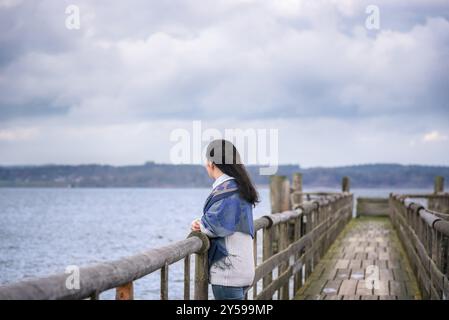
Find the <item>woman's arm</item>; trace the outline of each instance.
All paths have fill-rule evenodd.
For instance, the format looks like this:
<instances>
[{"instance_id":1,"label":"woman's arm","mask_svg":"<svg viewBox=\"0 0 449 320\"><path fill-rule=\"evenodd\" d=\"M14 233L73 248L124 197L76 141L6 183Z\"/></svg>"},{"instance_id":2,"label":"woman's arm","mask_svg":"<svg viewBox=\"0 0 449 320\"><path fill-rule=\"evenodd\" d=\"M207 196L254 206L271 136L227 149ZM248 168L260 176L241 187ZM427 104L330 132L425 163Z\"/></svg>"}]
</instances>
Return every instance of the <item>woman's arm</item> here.
<instances>
[{"instance_id":1,"label":"woman's arm","mask_svg":"<svg viewBox=\"0 0 449 320\"><path fill-rule=\"evenodd\" d=\"M233 201L229 198L225 198L216 202L205 212L201 218L200 223L200 230L204 233L210 237L225 237L232 234L235 229L235 225L236 213L240 211L239 201Z\"/></svg>"}]
</instances>

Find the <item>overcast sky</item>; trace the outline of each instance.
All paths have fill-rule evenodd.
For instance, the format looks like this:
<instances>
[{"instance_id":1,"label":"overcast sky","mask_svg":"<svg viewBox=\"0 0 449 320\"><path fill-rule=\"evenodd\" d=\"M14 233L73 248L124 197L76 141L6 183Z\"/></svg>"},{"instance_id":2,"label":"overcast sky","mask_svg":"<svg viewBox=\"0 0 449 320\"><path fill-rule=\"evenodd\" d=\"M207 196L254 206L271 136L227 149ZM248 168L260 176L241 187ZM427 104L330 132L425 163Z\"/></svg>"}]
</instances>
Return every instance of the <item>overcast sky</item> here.
<instances>
[{"instance_id":1,"label":"overcast sky","mask_svg":"<svg viewBox=\"0 0 449 320\"><path fill-rule=\"evenodd\" d=\"M79 164L83 163L138 164L147 161L170 162L170 133L177 128L192 130L192 121L200 119L203 128L230 129L234 128L279 129L279 162L297 164L304 167L345 165L365 163L391 163L449 165L449 2L441 0L375 1L347 0L333 1L267 0L99 1L40 1L0 0L0 164L44 164L48 163ZM73 4L80 8L80 30L66 28L66 7ZM365 10L370 3L379 7L380 29L368 30L365 24L368 15Z\"/></svg>"}]
</instances>

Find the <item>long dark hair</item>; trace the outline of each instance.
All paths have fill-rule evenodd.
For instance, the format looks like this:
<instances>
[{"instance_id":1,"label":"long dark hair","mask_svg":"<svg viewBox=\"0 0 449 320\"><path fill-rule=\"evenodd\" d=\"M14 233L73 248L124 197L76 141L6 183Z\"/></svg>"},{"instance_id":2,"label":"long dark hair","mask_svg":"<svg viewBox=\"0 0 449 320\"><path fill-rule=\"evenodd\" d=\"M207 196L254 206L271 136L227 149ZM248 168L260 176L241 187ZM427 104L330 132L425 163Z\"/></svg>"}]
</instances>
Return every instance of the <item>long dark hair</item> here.
<instances>
[{"instance_id":1,"label":"long dark hair","mask_svg":"<svg viewBox=\"0 0 449 320\"><path fill-rule=\"evenodd\" d=\"M254 186L246 169L241 161L240 155L235 147L231 142L221 139L211 141L207 149L206 154L206 158L219 168L224 173L234 178L238 186L240 196L245 200L254 206L259 202L259 196Z\"/></svg>"}]
</instances>

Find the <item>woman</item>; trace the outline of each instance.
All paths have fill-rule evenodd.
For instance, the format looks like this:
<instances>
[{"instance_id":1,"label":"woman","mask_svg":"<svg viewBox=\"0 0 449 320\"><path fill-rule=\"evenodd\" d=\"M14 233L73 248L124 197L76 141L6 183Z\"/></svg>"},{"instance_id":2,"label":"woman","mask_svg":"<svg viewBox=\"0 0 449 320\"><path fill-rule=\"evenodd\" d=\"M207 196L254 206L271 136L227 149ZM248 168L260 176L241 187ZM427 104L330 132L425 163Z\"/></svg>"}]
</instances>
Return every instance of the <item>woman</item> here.
<instances>
[{"instance_id":1,"label":"woman","mask_svg":"<svg viewBox=\"0 0 449 320\"><path fill-rule=\"evenodd\" d=\"M244 166L241 162L239 153L231 142L224 140L214 140L209 144L206 154L206 169L209 176L215 180L212 187L212 191L205 203L202 218L192 221L192 230L204 232L210 239L210 246L208 254L209 270L209 278L215 299L220 300L243 300L246 292L253 282L254 276L254 270L253 243L254 231L252 209L259 201L257 192Z\"/></svg>"}]
</instances>

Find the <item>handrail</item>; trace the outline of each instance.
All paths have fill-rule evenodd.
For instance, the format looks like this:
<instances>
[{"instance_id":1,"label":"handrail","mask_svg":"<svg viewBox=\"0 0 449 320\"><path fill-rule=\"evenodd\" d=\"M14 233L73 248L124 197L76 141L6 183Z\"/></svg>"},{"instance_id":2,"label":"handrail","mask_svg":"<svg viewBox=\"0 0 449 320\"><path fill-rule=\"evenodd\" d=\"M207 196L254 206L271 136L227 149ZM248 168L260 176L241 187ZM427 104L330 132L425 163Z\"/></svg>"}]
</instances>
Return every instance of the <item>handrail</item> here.
<instances>
[{"instance_id":1,"label":"handrail","mask_svg":"<svg viewBox=\"0 0 449 320\"><path fill-rule=\"evenodd\" d=\"M184 258L188 255L201 251L204 246L204 240L197 236L193 236L186 239L172 243L166 246L149 250L143 253L120 259L115 261L102 263L80 269L80 284L79 289L67 289L66 282L68 277L67 274L58 274L47 277L23 281L15 284L0 286L0 299L82 299L91 297L107 290L123 286L164 267L168 264L174 263Z\"/></svg>"},{"instance_id":2,"label":"handrail","mask_svg":"<svg viewBox=\"0 0 449 320\"><path fill-rule=\"evenodd\" d=\"M391 194L389 199L391 219L405 248L422 293L424 299L449 299L449 284L448 280L449 274L449 221L446 214L430 210L419 204L409 200L409 195L403 195Z\"/></svg>"}]
</instances>

